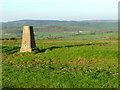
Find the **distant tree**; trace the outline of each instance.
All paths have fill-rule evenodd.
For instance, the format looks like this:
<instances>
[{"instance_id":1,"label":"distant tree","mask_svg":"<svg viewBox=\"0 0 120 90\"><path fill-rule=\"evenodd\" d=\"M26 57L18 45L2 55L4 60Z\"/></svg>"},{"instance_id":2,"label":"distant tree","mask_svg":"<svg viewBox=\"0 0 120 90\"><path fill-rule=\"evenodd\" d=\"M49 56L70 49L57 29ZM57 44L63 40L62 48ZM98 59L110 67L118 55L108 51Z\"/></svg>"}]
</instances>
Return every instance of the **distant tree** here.
<instances>
[{"instance_id":1,"label":"distant tree","mask_svg":"<svg viewBox=\"0 0 120 90\"><path fill-rule=\"evenodd\" d=\"M17 40L17 38L13 37L8 40Z\"/></svg>"}]
</instances>

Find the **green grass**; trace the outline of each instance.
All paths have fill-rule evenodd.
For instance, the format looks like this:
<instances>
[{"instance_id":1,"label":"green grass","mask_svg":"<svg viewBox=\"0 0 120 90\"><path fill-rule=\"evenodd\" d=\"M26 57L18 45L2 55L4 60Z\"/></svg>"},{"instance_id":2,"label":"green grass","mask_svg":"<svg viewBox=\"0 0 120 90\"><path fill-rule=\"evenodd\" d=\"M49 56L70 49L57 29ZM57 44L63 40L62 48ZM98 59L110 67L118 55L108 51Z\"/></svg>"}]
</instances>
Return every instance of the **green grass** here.
<instances>
[{"instance_id":1,"label":"green grass","mask_svg":"<svg viewBox=\"0 0 120 90\"><path fill-rule=\"evenodd\" d=\"M20 46L21 45L20 40L3 40L3 45L2 47L3 55L2 59L3 63L2 69L3 69L2 83L4 88L118 88L118 43L116 42L100 42L100 40L92 41L93 40L89 41L69 40L52 39L54 40L36 40L37 46L41 51L42 52L35 52L35 51L31 53L27 52L28 53L21 53L19 52Z\"/></svg>"},{"instance_id":2,"label":"green grass","mask_svg":"<svg viewBox=\"0 0 120 90\"><path fill-rule=\"evenodd\" d=\"M106 33L102 34L88 35L76 35L63 38L66 39L71 39L84 40L99 40L109 37L117 38L118 37L118 33L116 32L112 33Z\"/></svg>"},{"instance_id":3,"label":"green grass","mask_svg":"<svg viewBox=\"0 0 120 90\"><path fill-rule=\"evenodd\" d=\"M44 36L42 37L47 36L66 36L73 35L73 33L69 33L59 32L38 32L37 31L36 36Z\"/></svg>"},{"instance_id":4,"label":"green grass","mask_svg":"<svg viewBox=\"0 0 120 90\"><path fill-rule=\"evenodd\" d=\"M36 32L35 35L36 39L49 39L47 38L52 39L50 38L55 39L56 38L57 39L62 38L63 39L67 39L82 40L99 40L109 37L107 38L111 37L116 38L118 37L118 32L117 31L115 32L116 31L109 33L105 32L103 34L101 30L101 33L97 31L92 35L90 34L94 32L93 31L83 32L72 31L70 32ZM2 37L3 38L10 38L14 37L18 38L19 37L20 39L21 35L21 32L20 34L16 33L18 34L13 33L15 34L11 33L5 33L7 34L3 34Z\"/></svg>"}]
</instances>

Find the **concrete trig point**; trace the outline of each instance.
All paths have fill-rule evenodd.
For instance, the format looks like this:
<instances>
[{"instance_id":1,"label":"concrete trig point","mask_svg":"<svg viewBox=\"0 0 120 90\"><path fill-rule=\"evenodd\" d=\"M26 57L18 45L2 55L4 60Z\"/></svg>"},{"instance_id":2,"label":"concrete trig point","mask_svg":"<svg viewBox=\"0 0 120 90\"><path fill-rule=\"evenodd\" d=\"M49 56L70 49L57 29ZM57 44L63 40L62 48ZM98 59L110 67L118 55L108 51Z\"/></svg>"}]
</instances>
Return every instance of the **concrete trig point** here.
<instances>
[{"instance_id":1,"label":"concrete trig point","mask_svg":"<svg viewBox=\"0 0 120 90\"><path fill-rule=\"evenodd\" d=\"M36 49L35 39L34 36L33 27L31 26L24 26L23 29L22 42L21 49L20 47L20 52L31 52Z\"/></svg>"}]
</instances>

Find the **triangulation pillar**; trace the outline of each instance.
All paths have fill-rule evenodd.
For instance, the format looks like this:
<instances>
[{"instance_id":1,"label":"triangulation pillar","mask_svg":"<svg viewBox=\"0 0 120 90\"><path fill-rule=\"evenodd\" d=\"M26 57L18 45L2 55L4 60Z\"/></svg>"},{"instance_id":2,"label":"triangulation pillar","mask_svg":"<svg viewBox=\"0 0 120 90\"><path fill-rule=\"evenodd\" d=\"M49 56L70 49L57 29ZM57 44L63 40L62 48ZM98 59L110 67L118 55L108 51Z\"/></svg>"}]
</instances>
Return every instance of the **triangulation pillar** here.
<instances>
[{"instance_id":1,"label":"triangulation pillar","mask_svg":"<svg viewBox=\"0 0 120 90\"><path fill-rule=\"evenodd\" d=\"M20 52L31 52L36 49L36 45L35 40L33 28L32 26L24 26L23 29L22 40L22 44L20 50Z\"/></svg>"}]
</instances>

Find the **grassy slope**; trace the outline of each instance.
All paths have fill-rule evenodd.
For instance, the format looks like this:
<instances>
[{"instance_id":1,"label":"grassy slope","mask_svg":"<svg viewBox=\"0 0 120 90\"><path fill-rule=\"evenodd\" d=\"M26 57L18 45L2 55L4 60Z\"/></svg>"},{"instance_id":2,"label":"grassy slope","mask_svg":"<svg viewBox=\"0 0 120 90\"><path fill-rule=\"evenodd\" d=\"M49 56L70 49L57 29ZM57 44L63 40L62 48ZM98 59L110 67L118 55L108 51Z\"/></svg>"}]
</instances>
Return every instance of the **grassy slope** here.
<instances>
[{"instance_id":1,"label":"grassy slope","mask_svg":"<svg viewBox=\"0 0 120 90\"><path fill-rule=\"evenodd\" d=\"M37 51L30 53L19 53L20 43L20 41L13 41L8 40L8 41L4 40L3 43L3 87L26 88L33 88L31 87L38 88L117 88L118 86L118 57L117 59L118 51L117 42L106 42L94 41L64 40L37 40L37 47L41 49L41 51L39 54Z\"/></svg>"}]
</instances>

